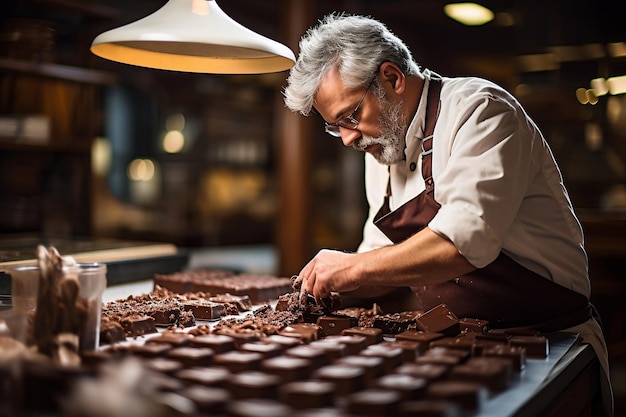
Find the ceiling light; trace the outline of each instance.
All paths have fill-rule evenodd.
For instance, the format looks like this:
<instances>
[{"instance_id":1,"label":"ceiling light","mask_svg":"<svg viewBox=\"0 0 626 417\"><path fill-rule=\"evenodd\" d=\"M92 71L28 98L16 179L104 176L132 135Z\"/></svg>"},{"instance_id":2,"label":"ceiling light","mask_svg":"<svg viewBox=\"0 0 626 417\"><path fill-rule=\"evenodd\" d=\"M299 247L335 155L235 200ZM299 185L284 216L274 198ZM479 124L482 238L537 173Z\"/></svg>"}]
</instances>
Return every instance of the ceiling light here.
<instances>
[{"instance_id":1,"label":"ceiling light","mask_svg":"<svg viewBox=\"0 0 626 417\"><path fill-rule=\"evenodd\" d=\"M143 67L186 72L232 74L251 74L277 72L289 69L295 62L295 57L292 51L284 45L258 34L236 22L223 12L214 0L169 0L164 6L152 14L126 25L100 34L93 40L91 51L96 55L110 60Z\"/></svg>"},{"instance_id":2,"label":"ceiling light","mask_svg":"<svg viewBox=\"0 0 626 417\"><path fill-rule=\"evenodd\" d=\"M470 26L477 26L482 25L491 21L494 19L494 13L489 9L476 3L466 2L468 3L452 3L444 6L444 11L447 16L463 24Z\"/></svg>"}]
</instances>

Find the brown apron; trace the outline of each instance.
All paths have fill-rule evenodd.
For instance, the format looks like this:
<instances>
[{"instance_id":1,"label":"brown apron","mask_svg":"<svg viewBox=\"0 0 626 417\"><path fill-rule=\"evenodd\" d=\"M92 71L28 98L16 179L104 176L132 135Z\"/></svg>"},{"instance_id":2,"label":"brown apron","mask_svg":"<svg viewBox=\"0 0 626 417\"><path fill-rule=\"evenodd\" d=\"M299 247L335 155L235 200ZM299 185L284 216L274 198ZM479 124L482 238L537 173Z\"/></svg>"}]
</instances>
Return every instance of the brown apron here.
<instances>
[{"instance_id":1,"label":"brown apron","mask_svg":"<svg viewBox=\"0 0 626 417\"><path fill-rule=\"evenodd\" d=\"M585 296L557 284L525 268L502 252L487 266L444 283L411 288L417 297L420 308L427 310L444 303L460 318L475 318L488 320L493 328L525 327L543 331L561 330L587 321L592 315L593 307ZM434 200L434 183L432 177L432 148L433 134L439 108L439 97L442 81L438 79L431 79L428 93L427 112L425 122L425 137L422 143L422 174L425 181L425 191L392 212L389 203L391 192L390 180L387 186L387 192L382 206L374 219L374 223L393 243L399 243L423 229L435 215L441 206Z\"/></svg>"}]
</instances>

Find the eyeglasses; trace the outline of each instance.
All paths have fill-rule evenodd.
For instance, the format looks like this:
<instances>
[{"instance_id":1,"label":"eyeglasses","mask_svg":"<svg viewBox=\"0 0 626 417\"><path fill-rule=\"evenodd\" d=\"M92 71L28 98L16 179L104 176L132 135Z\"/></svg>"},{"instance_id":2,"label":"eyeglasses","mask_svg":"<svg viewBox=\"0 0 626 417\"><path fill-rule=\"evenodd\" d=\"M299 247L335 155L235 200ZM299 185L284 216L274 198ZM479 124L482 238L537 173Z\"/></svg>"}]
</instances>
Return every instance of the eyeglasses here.
<instances>
[{"instance_id":1,"label":"eyeglasses","mask_svg":"<svg viewBox=\"0 0 626 417\"><path fill-rule=\"evenodd\" d=\"M359 120L356 120L354 117L360 108L375 78L373 78L368 85L365 92L352 112L347 116L340 118L337 122L333 123L325 123L325 132L333 136L337 137L341 137L340 129L338 128L342 127L353 130L357 128L359 124Z\"/></svg>"}]
</instances>

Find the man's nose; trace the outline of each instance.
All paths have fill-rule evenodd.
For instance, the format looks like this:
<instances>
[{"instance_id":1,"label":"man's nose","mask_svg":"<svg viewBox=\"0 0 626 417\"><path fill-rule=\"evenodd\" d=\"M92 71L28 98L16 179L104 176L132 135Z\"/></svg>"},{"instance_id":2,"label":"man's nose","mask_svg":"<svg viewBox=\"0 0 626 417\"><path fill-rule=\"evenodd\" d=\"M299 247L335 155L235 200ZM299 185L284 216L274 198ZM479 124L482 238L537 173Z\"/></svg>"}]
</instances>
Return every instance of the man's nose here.
<instances>
[{"instance_id":1,"label":"man's nose","mask_svg":"<svg viewBox=\"0 0 626 417\"><path fill-rule=\"evenodd\" d=\"M361 135L360 131L343 127L339 127L340 131L341 139L345 147L351 147L357 139L358 140L361 136Z\"/></svg>"}]
</instances>

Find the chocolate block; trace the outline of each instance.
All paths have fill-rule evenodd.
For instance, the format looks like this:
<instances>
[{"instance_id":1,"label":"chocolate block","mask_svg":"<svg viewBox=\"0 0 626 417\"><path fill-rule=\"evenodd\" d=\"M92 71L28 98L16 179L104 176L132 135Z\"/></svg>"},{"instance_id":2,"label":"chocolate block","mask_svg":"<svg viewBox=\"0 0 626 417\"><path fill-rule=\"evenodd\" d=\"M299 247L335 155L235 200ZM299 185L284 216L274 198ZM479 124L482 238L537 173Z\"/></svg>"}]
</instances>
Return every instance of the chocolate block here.
<instances>
[{"instance_id":1,"label":"chocolate block","mask_svg":"<svg viewBox=\"0 0 626 417\"><path fill-rule=\"evenodd\" d=\"M361 336L365 337L366 345L368 346L379 343L383 341L383 333L382 329L373 327L365 327L357 326L342 331L342 335L352 335Z\"/></svg>"},{"instance_id":2,"label":"chocolate block","mask_svg":"<svg viewBox=\"0 0 626 417\"><path fill-rule=\"evenodd\" d=\"M330 359L328 354L324 351L320 349L315 349L307 345L302 345L286 350L284 353L286 356L306 359L312 362L314 368L318 368L330 364Z\"/></svg>"},{"instance_id":3,"label":"chocolate block","mask_svg":"<svg viewBox=\"0 0 626 417\"><path fill-rule=\"evenodd\" d=\"M282 417L291 417L293 414L293 410L288 406L276 400L261 398L250 398L246 399L238 399L231 402L227 407L226 413L225 415L229 417L257 417L261 416Z\"/></svg>"},{"instance_id":4,"label":"chocolate block","mask_svg":"<svg viewBox=\"0 0 626 417\"><path fill-rule=\"evenodd\" d=\"M148 338L145 343L162 343L170 345L176 347L186 346L190 345L191 341L194 337L186 333L180 332L170 331L166 331L156 336Z\"/></svg>"},{"instance_id":5,"label":"chocolate block","mask_svg":"<svg viewBox=\"0 0 626 417\"><path fill-rule=\"evenodd\" d=\"M192 312L195 318L199 320L216 320L226 315L226 309L223 303L217 303L209 301L203 300L188 300L183 303L184 309Z\"/></svg>"},{"instance_id":6,"label":"chocolate block","mask_svg":"<svg viewBox=\"0 0 626 417\"><path fill-rule=\"evenodd\" d=\"M470 356L474 351L475 343L476 339L472 337L467 337L463 334L455 337L445 337L435 340L430 343L430 348L445 348L455 350L459 350L467 352Z\"/></svg>"},{"instance_id":7,"label":"chocolate block","mask_svg":"<svg viewBox=\"0 0 626 417\"><path fill-rule=\"evenodd\" d=\"M263 359L261 354L253 352L230 351L228 352L222 353L215 355L213 363L218 366L222 366L228 369L233 373L237 373L243 371L258 370Z\"/></svg>"},{"instance_id":8,"label":"chocolate block","mask_svg":"<svg viewBox=\"0 0 626 417\"><path fill-rule=\"evenodd\" d=\"M389 374L381 377L375 382L375 387L395 391L401 394L402 400L413 400L425 398L428 380L423 378L419 378L406 374Z\"/></svg>"},{"instance_id":9,"label":"chocolate block","mask_svg":"<svg viewBox=\"0 0 626 417\"><path fill-rule=\"evenodd\" d=\"M448 378L452 381L462 381L478 383L488 388L491 393L496 393L504 391L509 385L512 375L512 366L509 360L495 358L472 358L465 364L455 366L450 372Z\"/></svg>"},{"instance_id":10,"label":"chocolate block","mask_svg":"<svg viewBox=\"0 0 626 417\"><path fill-rule=\"evenodd\" d=\"M455 381L437 381L429 385L427 389L427 397L431 399L452 401L457 404L460 409L467 412L474 412L478 411L486 400L487 396L487 388L478 383Z\"/></svg>"},{"instance_id":11,"label":"chocolate block","mask_svg":"<svg viewBox=\"0 0 626 417\"><path fill-rule=\"evenodd\" d=\"M283 383L307 379L310 373L313 369L312 362L307 359L297 357L281 356L267 359L262 362L260 367L261 371L279 376Z\"/></svg>"},{"instance_id":12,"label":"chocolate block","mask_svg":"<svg viewBox=\"0 0 626 417\"><path fill-rule=\"evenodd\" d=\"M252 301L248 295L236 295L225 293L227 294L218 294L209 298L209 301L225 304L230 304L234 305L239 313L251 310L252 308ZM229 314L237 314L232 312ZM230 312L230 309L226 309Z\"/></svg>"},{"instance_id":13,"label":"chocolate block","mask_svg":"<svg viewBox=\"0 0 626 417\"><path fill-rule=\"evenodd\" d=\"M383 345L386 345L392 348L401 348L403 355L403 362L411 362L415 360L419 356L421 351L421 347L420 343L404 340L399 340L401 341L383 342Z\"/></svg>"},{"instance_id":14,"label":"chocolate block","mask_svg":"<svg viewBox=\"0 0 626 417\"><path fill-rule=\"evenodd\" d=\"M440 304L422 314L418 317L416 319L418 329L432 333L442 333L447 336L454 337L460 333L460 324L458 319L454 313L444 304Z\"/></svg>"},{"instance_id":15,"label":"chocolate block","mask_svg":"<svg viewBox=\"0 0 626 417\"><path fill-rule=\"evenodd\" d=\"M362 416L391 416L398 415L398 411L402 396L399 392L390 390L372 388L351 394L347 398L347 410L349 415Z\"/></svg>"},{"instance_id":16,"label":"chocolate block","mask_svg":"<svg viewBox=\"0 0 626 417\"><path fill-rule=\"evenodd\" d=\"M101 345L106 344L112 344L126 340L125 330L119 322L113 321L107 318L102 317L101 321L100 334L99 341ZM154 330L156 331L156 327Z\"/></svg>"},{"instance_id":17,"label":"chocolate block","mask_svg":"<svg viewBox=\"0 0 626 417\"><path fill-rule=\"evenodd\" d=\"M203 347L210 348L216 353L222 353L236 349L235 340L230 336L224 335L210 334L202 335L191 338L189 342L190 346L195 347Z\"/></svg>"},{"instance_id":18,"label":"chocolate block","mask_svg":"<svg viewBox=\"0 0 626 417\"><path fill-rule=\"evenodd\" d=\"M461 332L482 333L486 333L489 329L489 321L485 320L478 319L472 318L459 318L460 330Z\"/></svg>"},{"instance_id":19,"label":"chocolate block","mask_svg":"<svg viewBox=\"0 0 626 417\"><path fill-rule=\"evenodd\" d=\"M138 356L147 358L154 357L163 356L167 351L172 349L172 345L164 343L145 343L143 344L132 344L127 346L127 351L132 354Z\"/></svg>"},{"instance_id":20,"label":"chocolate block","mask_svg":"<svg viewBox=\"0 0 626 417\"><path fill-rule=\"evenodd\" d=\"M293 337L297 338L303 343L308 343L312 341L320 339L322 337L321 328L319 325L312 323L297 323L284 327L278 334L282 336Z\"/></svg>"},{"instance_id":21,"label":"chocolate block","mask_svg":"<svg viewBox=\"0 0 626 417\"><path fill-rule=\"evenodd\" d=\"M353 355L340 358L334 363L338 365L353 366L363 368L366 385L370 385L379 377L385 374L385 364L382 357L368 356Z\"/></svg>"},{"instance_id":22,"label":"chocolate block","mask_svg":"<svg viewBox=\"0 0 626 417\"><path fill-rule=\"evenodd\" d=\"M501 345L497 345L484 349L481 354L486 357L495 357L506 358L511 360L513 365L513 369L518 372L524 369L526 365L526 351L525 347L517 346Z\"/></svg>"},{"instance_id":23,"label":"chocolate block","mask_svg":"<svg viewBox=\"0 0 626 417\"><path fill-rule=\"evenodd\" d=\"M276 375L258 371L243 371L230 376L227 386L229 391L235 399L256 398L276 399L278 396L278 390L282 380Z\"/></svg>"},{"instance_id":24,"label":"chocolate block","mask_svg":"<svg viewBox=\"0 0 626 417\"><path fill-rule=\"evenodd\" d=\"M120 325L124 328L124 332L125 336L130 338L134 338L148 334L156 333L158 332L155 325L155 320L151 317L146 315L140 314L133 314L129 316L124 318L120 321Z\"/></svg>"},{"instance_id":25,"label":"chocolate block","mask_svg":"<svg viewBox=\"0 0 626 417\"><path fill-rule=\"evenodd\" d=\"M366 338L362 336L352 335L330 335L332 336L327 336L325 340L340 343L346 346L348 356L357 354L361 351L366 348Z\"/></svg>"},{"instance_id":26,"label":"chocolate block","mask_svg":"<svg viewBox=\"0 0 626 417\"><path fill-rule=\"evenodd\" d=\"M423 400L405 401L400 406L400 415L403 417L457 417L461 416L461 412L458 406L454 402L442 400L421 399Z\"/></svg>"},{"instance_id":27,"label":"chocolate block","mask_svg":"<svg viewBox=\"0 0 626 417\"><path fill-rule=\"evenodd\" d=\"M200 385L210 387L224 387L231 374L227 368L219 366L209 366L207 367L194 367L177 371L172 375L187 384L196 385Z\"/></svg>"},{"instance_id":28,"label":"chocolate block","mask_svg":"<svg viewBox=\"0 0 626 417\"><path fill-rule=\"evenodd\" d=\"M257 342L245 343L240 346L239 350L243 351L260 353L263 357L265 359L278 356L283 352L283 348L279 345L274 343L268 343L260 341Z\"/></svg>"},{"instance_id":29,"label":"chocolate block","mask_svg":"<svg viewBox=\"0 0 626 417\"><path fill-rule=\"evenodd\" d=\"M275 335L271 335L266 337L263 341L280 345L283 350L289 349L289 348L297 346L301 344L301 342L298 338L283 336L277 334Z\"/></svg>"},{"instance_id":30,"label":"chocolate block","mask_svg":"<svg viewBox=\"0 0 626 417\"><path fill-rule=\"evenodd\" d=\"M150 358L142 359L142 362L146 368L151 370L169 375L172 375L184 368L181 362L175 360L159 357Z\"/></svg>"},{"instance_id":31,"label":"chocolate block","mask_svg":"<svg viewBox=\"0 0 626 417\"><path fill-rule=\"evenodd\" d=\"M427 379L430 382L443 379L448 374L450 367L446 365L442 365L426 363L422 364L418 363L406 363L396 368L395 372L399 374L407 374L419 378Z\"/></svg>"},{"instance_id":32,"label":"chocolate block","mask_svg":"<svg viewBox=\"0 0 626 417\"><path fill-rule=\"evenodd\" d=\"M406 330L396 335L395 339L398 341L408 341L415 342L419 344L419 351L422 352L426 351L430 346L430 342L444 337L444 333L429 333L424 331L418 330Z\"/></svg>"},{"instance_id":33,"label":"chocolate block","mask_svg":"<svg viewBox=\"0 0 626 417\"><path fill-rule=\"evenodd\" d=\"M224 411L227 405L231 400L231 394L226 389L215 387L209 387L197 385L187 387L178 391L178 394L192 401L200 413L207 415L221 415Z\"/></svg>"},{"instance_id":34,"label":"chocolate block","mask_svg":"<svg viewBox=\"0 0 626 417\"><path fill-rule=\"evenodd\" d=\"M347 348L345 345L324 339L319 339L321 340L314 341L309 344L310 348L319 349L325 352L328 356L330 363L338 359L347 355Z\"/></svg>"},{"instance_id":35,"label":"chocolate block","mask_svg":"<svg viewBox=\"0 0 626 417\"><path fill-rule=\"evenodd\" d=\"M528 358L540 358L538 359L546 358L549 354L549 343L548 339L544 336L527 336L517 335L511 337L508 341L508 345L515 346L524 347L526 350L526 354Z\"/></svg>"},{"instance_id":36,"label":"chocolate block","mask_svg":"<svg viewBox=\"0 0 626 417\"><path fill-rule=\"evenodd\" d=\"M184 367L190 368L191 367L201 367L210 365L212 362L214 354L213 350L209 348L198 348L181 346L183 347L176 347L166 352L164 357L171 359L176 360L182 363Z\"/></svg>"},{"instance_id":37,"label":"chocolate block","mask_svg":"<svg viewBox=\"0 0 626 417\"><path fill-rule=\"evenodd\" d=\"M358 367L342 365L333 365L335 364L322 367L313 372L312 377L324 381L334 383L335 393L340 396L344 396L361 390L365 388L365 371Z\"/></svg>"},{"instance_id":38,"label":"chocolate block","mask_svg":"<svg viewBox=\"0 0 626 417\"><path fill-rule=\"evenodd\" d=\"M403 349L384 344L378 344L369 346L361 352L358 355L369 357L380 357L383 361L383 365L386 372L390 372L403 363L404 355Z\"/></svg>"},{"instance_id":39,"label":"chocolate block","mask_svg":"<svg viewBox=\"0 0 626 417\"><path fill-rule=\"evenodd\" d=\"M307 409L313 409L325 407L332 407L335 403L335 399L334 384L330 382L315 381L310 380L306 381L297 381L284 384L279 391L279 398L286 404L296 410Z\"/></svg>"},{"instance_id":40,"label":"chocolate block","mask_svg":"<svg viewBox=\"0 0 626 417\"><path fill-rule=\"evenodd\" d=\"M341 335L342 331L348 328L355 327L358 325L358 320L353 317L347 316L325 315L317 318L316 324L320 326L322 333L323 337L331 335Z\"/></svg>"},{"instance_id":41,"label":"chocolate block","mask_svg":"<svg viewBox=\"0 0 626 417\"><path fill-rule=\"evenodd\" d=\"M389 314L376 316L373 323L373 327L382 329L383 334L390 335L395 335L404 331L415 328L417 317L423 313L419 312L408 311L406 312Z\"/></svg>"}]
</instances>

